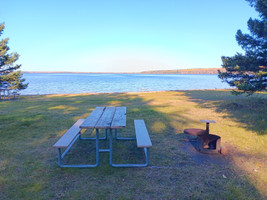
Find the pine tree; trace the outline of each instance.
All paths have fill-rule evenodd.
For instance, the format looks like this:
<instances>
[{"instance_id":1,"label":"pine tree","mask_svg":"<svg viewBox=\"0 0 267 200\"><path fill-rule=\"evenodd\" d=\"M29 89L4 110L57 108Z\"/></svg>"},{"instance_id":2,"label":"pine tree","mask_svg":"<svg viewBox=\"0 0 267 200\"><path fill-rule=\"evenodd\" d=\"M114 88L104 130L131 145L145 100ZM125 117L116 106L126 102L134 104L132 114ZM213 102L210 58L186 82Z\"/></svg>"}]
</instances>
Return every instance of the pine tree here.
<instances>
[{"instance_id":1,"label":"pine tree","mask_svg":"<svg viewBox=\"0 0 267 200\"><path fill-rule=\"evenodd\" d=\"M260 19L254 19L250 18L247 23L250 34L245 34L239 29L236 34L236 39L238 43L242 48L245 52L245 54L238 53L232 57L228 57L222 56L222 67L226 69L226 72L219 71L219 78L226 82L231 86L236 87L238 90L233 91L234 94L239 94L246 93L250 95L257 91L266 91L267 85L267 0L247 0L250 4L250 6L255 8L255 9L259 14Z\"/></svg>"},{"instance_id":2,"label":"pine tree","mask_svg":"<svg viewBox=\"0 0 267 200\"><path fill-rule=\"evenodd\" d=\"M22 66L14 63L19 59L19 54L15 53L8 53L9 49L7 45L9 40L9 38L5 38L0 41L0 84L1 86L3 81L4 81L8 82L10 86L9 89L17 89L21 90L27 88L28 84L22 83L26 80L22 78L22 76L23 75L19 69ZM3 24L0 24L0 36L1 36L5 27L5 23L1 23Z\"/></svg>"}]
</instances>

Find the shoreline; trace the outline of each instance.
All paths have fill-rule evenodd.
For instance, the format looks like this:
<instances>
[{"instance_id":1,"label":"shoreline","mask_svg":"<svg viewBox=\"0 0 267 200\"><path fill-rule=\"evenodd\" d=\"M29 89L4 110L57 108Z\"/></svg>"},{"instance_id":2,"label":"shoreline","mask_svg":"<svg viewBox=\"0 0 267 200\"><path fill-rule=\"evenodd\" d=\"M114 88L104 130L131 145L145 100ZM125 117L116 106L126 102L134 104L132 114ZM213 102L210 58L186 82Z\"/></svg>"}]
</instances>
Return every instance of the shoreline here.
<instances>
[{"instance_id":1,"label":"shoreline","mask_svg":"<svg viewBox=\"0 0 267 200\"><path fill-rule=\"evenodd\" d=\"M42 96L51 95L56 96L73 95L94 95L111 94L127 94L144 93L153 93L170 92L178 92L195 91L231 91L234 89L191 89L189 90L172 90L154 91L145 91L127 92L103 92L95 93L91 92L77 93L68 93L50 94L21 94L21 96Z\"/></svg>"}]
</instances>

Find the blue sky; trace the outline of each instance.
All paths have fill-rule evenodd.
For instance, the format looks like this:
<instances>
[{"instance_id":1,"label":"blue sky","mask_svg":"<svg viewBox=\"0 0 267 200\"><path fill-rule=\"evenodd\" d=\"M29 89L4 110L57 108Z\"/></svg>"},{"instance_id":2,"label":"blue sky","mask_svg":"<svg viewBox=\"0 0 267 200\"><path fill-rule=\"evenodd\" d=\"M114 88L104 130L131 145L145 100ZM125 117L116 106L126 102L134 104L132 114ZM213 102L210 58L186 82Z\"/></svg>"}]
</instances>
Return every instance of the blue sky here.
<instances>
[{"instance_id":1,"label":"blue sky","mask_svg":"<svg viewBox=\"0 0 267 200\"><path fill-rule=\"evenodd\" d=\"M22 64L22 71L68 71L91 72L136 72L148 70L161 70L176 69L221 67L221 55L232 56L237 52L242 52L235 39L235 34L238 29L248 33L247 22L250 17L254 18L258 16L255 10L244 0L93 0L31 0L0 0L0 23L5 22L6 27L1 38L9 37L10 52L16 52L20 54L18 64Z\"/></svg>"}]
</instances>

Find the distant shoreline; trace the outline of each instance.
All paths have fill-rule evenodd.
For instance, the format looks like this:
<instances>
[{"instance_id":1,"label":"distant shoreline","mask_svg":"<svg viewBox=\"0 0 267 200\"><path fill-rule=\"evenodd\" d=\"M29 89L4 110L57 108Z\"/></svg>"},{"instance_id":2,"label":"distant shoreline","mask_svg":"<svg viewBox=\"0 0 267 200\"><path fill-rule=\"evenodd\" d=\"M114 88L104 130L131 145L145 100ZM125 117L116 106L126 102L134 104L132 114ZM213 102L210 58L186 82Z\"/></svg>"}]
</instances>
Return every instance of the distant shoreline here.
<instances>
[{"instance_id":1,"label":"distant shoreline","mask_svg":"<svg viewBox=\"0 0 267 200\"><path fill-rule=\"evenodd\" d=\"M229 88L227 89L194 89L182 90L184 89L178 90L171 90L147 91L142 91L124 92L90 92L72 93L64 93L52 94L54 93L48 94L50 93L44 94L24 94L21 96L27 96L25 97L32 96L69 96L90 95L94 95L111 94L134 94L151 93L159 93L176 92L180 92L197 91L203 92L208 91L230 91L234 90Z\"/></svg>"},{"instance_id":2,"label":"distant shoreline","mask_svg":"<svg viewBox=\"0 0 267 200\"><path fill-rule=\"evenodd\" d=\"M225 71L223 68L197 68L195 69L187 69L169 70L157 70L138 72L78 72L60 71L22 71L22 73L32 73L32 74L36 73L55 74L164 74L187 74L218 74L218 70Z\"/></svg>"},{"instance_id":3,"label":"distant shoreline","mask_svg":"<svg viewBox=\"0 0 267 200\"><path fill-rule=\"evenodd\" d=\"M39 73L48 74L139 74L141 73L133 72L79 72L63 71L22 71L22 73L30 73L35 74Z\"/></svg>"}]
</instances>

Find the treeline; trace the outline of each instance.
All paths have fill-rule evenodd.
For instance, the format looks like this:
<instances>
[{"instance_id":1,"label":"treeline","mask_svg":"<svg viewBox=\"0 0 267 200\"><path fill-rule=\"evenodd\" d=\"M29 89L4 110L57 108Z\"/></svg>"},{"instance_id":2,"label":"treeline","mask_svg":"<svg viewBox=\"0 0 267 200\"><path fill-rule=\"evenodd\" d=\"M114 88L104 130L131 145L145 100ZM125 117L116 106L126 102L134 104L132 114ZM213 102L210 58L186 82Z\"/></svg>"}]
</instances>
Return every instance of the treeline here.
<instances>
[{"instance_id":1,"label":"treeline","mask_svg":"<svg viewBox=\"0 0 267 200\"><path fill-rule=\"evenodd\" d=\"M140 72L143 74L218 74L218 70L225 72L223 71L226 71L222 68L199 68L197 69L188 69L172 70L160 70L146 71Z\"/></svg>"},{"instance_id":2,"label":"treeline","mask_svg":"<svg viewBox=\"0 0 267 200\"><path fill-rule=\"evenodd\" d=\"M218 74L218 70L220 70L225 73L225 69L223 68L199 68L197 69L188 69L170 70L157 70L138 72L76 72L58 71L23 71L23 73L57 73L64 74L68 73L72 74L77 73L82 74L80 73L91 74L96 74L94 73L101 74L141 74Z\"/></svg>"}]
</instances>

